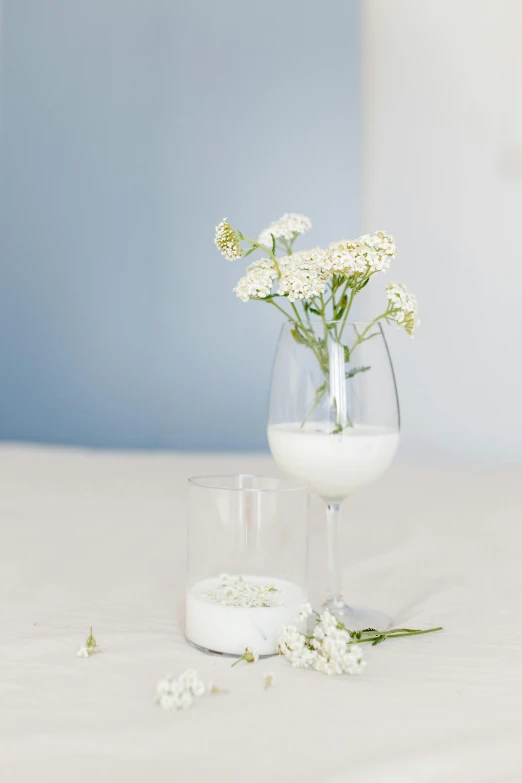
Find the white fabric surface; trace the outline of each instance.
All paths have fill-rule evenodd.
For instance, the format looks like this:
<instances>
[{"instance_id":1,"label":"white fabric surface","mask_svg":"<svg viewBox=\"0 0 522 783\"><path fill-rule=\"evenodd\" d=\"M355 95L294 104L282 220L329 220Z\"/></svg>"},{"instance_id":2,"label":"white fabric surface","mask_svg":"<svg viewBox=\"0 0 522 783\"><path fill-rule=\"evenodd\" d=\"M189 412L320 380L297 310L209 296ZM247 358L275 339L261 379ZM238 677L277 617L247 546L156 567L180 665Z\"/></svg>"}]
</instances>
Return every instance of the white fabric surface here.
<instances>
[{"instance_id":1,"label":"white fabric surface","mask_svg":"<svg viewBox=\"0 0 522 783\"><path fill-rule=\"evenodd\" d=\"M202 655L185 644L182 629L187 476L215 472L271 472L269 457L200 455L196 456L102 453L3 445L0 449L0 571L2 604L0 660L0 780L4 783L92 783L198 781L336 783L521 782L522 774L520 751L522 691L521 544L522 468L430 468L396 464L380 482L346 503L342 536L345 593L350 602L388 611L398 624L420 627L444 624L444 633L393 641L365 650L368 664L361 677L331 677L292 668L280 657L231 669L229 660ZM229 691L228 695L202 698L187 712L167 713L152 703L156 681L166 673L179 674L189 666ZM312 500L311 592L314 599L323 593L323 523L321 503ZM103 653L88 660L75 657L91 623ZM274 671L276 687L264 691L262 673Z\"/></svg>"}]
</instances>

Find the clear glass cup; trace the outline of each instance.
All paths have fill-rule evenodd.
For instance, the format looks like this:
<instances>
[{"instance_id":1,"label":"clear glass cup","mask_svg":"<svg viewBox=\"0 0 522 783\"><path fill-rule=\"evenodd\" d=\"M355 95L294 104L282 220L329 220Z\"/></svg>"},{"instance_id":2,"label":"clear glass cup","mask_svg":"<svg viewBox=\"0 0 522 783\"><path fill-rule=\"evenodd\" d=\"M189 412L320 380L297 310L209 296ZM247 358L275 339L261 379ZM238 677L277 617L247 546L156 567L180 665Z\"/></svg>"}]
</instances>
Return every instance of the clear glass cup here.
<instances>
[{"instance_id":1,"label":"clear glass cup","mask_svg":"<svg viewBox=\"0 0 522 783\"><path fill-rule=\"evenodd\" d=\"M377 323L316 320L309 318L304 326L286 323L282 329L273 366L268 429L268 440L273 457L283 473L295 479L308 482L311 491L317 493L326 503L328 593L325 605L336 613L348 627L354 630L370 627L383 629L389 626L390 618L380 612L357 609L346 605L343 598L341 562L339 548L339 528L341 503L356 490L377 480L391 464L398 446L400 422L397 390L390 356L382 327Z\"/></svg>"},{"instance_id":2,"label":"clear glass cup","mask_svg":"<svg viewBox=\"0 0 522 783\"><path fill-rule=\"evenodd\" d=\"M262 656L276 654L279 629L284 625L294 623L297 613L306 599L306 579L308 531L307 526L309 497L307 483L288 479L238 474L233 475L193 477L189 479L188 562L186 605L186 638L194 646L207 653L242 655L248 646Z\"/></svg>"}]
</instances>

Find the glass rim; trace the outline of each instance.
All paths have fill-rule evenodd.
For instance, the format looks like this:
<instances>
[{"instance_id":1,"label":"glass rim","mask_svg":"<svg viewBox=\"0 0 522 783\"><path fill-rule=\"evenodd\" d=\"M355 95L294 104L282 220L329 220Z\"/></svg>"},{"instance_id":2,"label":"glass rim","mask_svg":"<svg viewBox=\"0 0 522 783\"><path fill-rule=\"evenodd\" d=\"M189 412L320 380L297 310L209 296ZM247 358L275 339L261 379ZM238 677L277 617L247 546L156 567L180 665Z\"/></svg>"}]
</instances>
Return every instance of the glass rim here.
<instances>
[{"instance_id":1,"label":"glass rim","mask_svg":"<svg viewBox=\"0 0 522 783\"><path fill-rule=\"evenodd\" d=\"M272 493L295 492L309 491L309 484L292 479L263 474L236 473L234 474L209 474L189 477L188 480L189 485L201 488L223 491L237 492ZM282 486L270 487L237 487L216 483L209 483L213 480L237 479L238 478L264 479L273 481Z\"/></svg>"}]
</instances>

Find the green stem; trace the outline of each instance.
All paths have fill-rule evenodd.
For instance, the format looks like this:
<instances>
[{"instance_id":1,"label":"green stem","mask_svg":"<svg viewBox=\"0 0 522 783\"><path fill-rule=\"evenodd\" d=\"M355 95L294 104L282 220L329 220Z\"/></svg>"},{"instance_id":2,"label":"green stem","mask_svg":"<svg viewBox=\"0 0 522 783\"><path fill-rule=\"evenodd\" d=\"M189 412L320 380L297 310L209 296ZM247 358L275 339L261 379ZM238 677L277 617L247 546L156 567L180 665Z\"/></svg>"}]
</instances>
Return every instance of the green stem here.
<instances>
[{"instance_id":1,"label":"green stem","mask_svg":"<svg viewBox=\"0 0 522 783\"><path fill-rule=\"evenodd\" d=\"M281 271L276 257L272 250L265 246L266 245L261 244L254 240L243 235L241 235L243 240L250 243L257 248L261 249L268 254L274 263L277 273L279 279L281 276Z\"/></svg>"},{"instance_id":2,"label":"green stem","mask_svg":"<svg viewBox=\"0 0 522 783\"><path fill-rule=\"evenodd\" d=\"M259 301L265 301L274 306L282 313L283 313L288 320L294 322L294 320L290 315L289 313L288 313L274 301L273 298L271 299L259 299Z\"/></svg>"},{"instance_id":3,"label":"green stem","mask_svg":"<svg viewBox=\"0 0 522 783\"><path fill-rule=\"evenodd\" d=\"M357 288L351 288L351 292L346 309L342 322L340 330L340 336L341 338L351 309L354 298L357 292ZM348 283L347 282L345 290L343 294L345 293L348 287Z\"/></svg>"},{"instance_id":4,"label":"green stem","mask_svg":"<svg viewBox=\"0 0 522 783\"><path fill-rule=\"evenodd\" d=\"M377 632L371 637L360 639L355 639L347 643L350 644L358 644L372 642L384 636L386 639L406 637L406 636L421 635L436 632L443 630L443 627L437 627L425 630L410 630L404 629L405 632L397 633L397 631L402 631L403 629L394 629L389 631Z\"/></svg>"}]
</instances>

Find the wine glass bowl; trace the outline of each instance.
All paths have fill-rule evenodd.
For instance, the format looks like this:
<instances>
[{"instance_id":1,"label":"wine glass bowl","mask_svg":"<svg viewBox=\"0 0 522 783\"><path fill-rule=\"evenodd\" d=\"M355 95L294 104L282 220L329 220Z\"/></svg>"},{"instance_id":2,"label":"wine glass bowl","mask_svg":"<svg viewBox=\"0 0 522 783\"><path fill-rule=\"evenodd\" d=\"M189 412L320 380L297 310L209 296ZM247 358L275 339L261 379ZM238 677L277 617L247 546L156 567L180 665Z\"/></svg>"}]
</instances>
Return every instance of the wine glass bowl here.
<instances>
[{"instance_id":1,"label":"wine glass bowl","mask_svg":"<svg viewBox=\"0 0 522 783\"><path fill-rule=\"evenodd\" d=\"M273 457L281 471L292 478L308 482L311 491L317 493L326 502L328 566L328 596L325 606L333 610L352 631L368 627L383 629L389 625L389 619L381 614L347 607L343 599L338 535L341 503L356 490L377 480L389 468L398 447L400 422L397 392L391 359L381 325L374 322L355 321L342 324L338 321L316 320L310 318L302 324L286 323L282 328L273 367L268 428L268 440Z\"/></svg>"}]
</instances>

